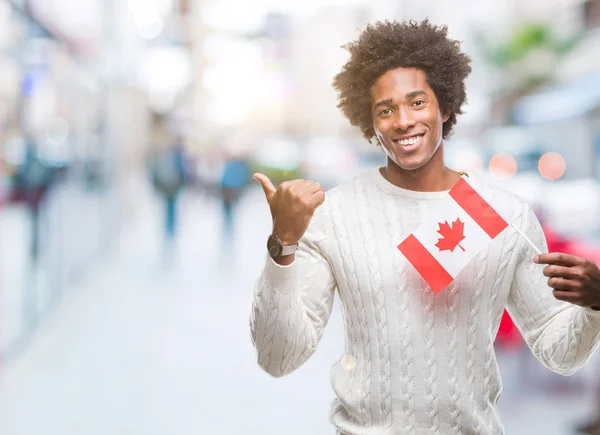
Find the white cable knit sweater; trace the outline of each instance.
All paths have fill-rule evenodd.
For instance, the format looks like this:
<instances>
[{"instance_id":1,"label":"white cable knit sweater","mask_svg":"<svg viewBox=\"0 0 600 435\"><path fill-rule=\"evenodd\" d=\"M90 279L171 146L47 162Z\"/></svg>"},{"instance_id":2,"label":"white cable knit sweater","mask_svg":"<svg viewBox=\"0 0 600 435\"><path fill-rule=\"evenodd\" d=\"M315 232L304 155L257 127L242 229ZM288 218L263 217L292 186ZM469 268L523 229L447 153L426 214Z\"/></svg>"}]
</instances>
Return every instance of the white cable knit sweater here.
<instances>
[{"instance_id":1,"label":"white cable knit sweater","mask_svg":"<svg viewBox=\"0 0 600 435\"><path fill-rule=\"evenodd\" d=\"M600 332L600 312L555 300L542 272L544 266L533 263L534 252L512 227L507 228L462 271L449 287L438 294L434 293L396 247L434 207L448 192L418 192L402 189L389 183L377 169L373 169L327 192L324 204L318 208L302 240L293 264L281 267L269 257L255 288L251 319L251 331L260 366L273 376L281 376L292 372L305 362L316 349L330 314L336 287L343 308L346 336L345 353L330 371L335 397L329 418L340 434L394 435L503 434L504 430L496 405L502 388L493 345L503 311L506 306L535 356L549 369L564 375L572 374L584 364L597 346ZM480 191L544 252L548 250L541 227L530 207L523 199L492 184L477 174L469 174L471 183Z\"/></svg>"}]
</instances>

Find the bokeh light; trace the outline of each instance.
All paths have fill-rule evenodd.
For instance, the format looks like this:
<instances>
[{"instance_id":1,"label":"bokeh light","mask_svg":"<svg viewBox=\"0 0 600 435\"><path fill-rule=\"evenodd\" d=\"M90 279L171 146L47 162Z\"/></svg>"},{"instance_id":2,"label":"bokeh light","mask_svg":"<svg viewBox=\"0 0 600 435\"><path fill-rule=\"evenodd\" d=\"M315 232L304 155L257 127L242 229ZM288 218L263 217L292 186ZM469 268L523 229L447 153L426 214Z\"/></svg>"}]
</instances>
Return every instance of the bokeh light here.
<instances>
[{"instance_id":1,"label":"bokeh light","mask_svg":"<svg viewBox=\"0 0 600 435\"><path fill-rule=\"evenodd\" d=\"M565 160L562 155L556 152L548 152L540 157L538 164L538 169L541 176L548 180L552 181L557 180L563 176L565 172L566 168L566 164Z\"/></svg>"},{"instance_id":2,"label":"bokeh light","mask_svg":"<svg viewBox=\"0 0 600 435\"><path fill-rule=\"evenodd\" d=\"M508 178L514 176L517 171L517 161L511 154L500 153L495 155L490 159L489 164L489 172L497 176Z\"/></svg>"}]
</instances>

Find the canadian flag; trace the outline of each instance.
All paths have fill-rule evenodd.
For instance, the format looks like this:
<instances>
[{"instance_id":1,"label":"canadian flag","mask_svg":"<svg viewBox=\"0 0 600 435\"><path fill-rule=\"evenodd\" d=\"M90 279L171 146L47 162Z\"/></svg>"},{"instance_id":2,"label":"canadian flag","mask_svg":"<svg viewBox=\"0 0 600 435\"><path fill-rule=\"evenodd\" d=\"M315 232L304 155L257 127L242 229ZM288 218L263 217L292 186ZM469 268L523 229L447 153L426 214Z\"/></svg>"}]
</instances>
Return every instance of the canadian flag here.
<instances>
[{"instance_id":1,"label":"canadian flag","mask_svg":"<svg viewBox=\"0 0 600 435\"><path fill-rule=\"evenodd\" d=\"M462 177L449 192L449 196L441 203L438 209L397 247L425 280L434 292L438 293L450 284L453 280L475 255L483 249L510 224L479 194L466 178Z\"/></svg>"}]
</instances>

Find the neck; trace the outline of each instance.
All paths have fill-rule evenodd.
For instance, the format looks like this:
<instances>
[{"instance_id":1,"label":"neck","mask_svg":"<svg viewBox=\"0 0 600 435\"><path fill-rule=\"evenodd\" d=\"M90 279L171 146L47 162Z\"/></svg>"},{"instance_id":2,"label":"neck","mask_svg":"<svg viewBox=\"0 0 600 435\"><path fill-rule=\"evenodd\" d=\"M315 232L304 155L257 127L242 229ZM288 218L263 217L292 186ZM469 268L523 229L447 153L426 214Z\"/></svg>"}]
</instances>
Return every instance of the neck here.
<instances>
[{"instance_id":1,"label":"neck","mask_svg":"<svg viewBox=\"0 0 600 435\"><path fill-rule=\"evenodd\" d=\"M455 183L459 180L460 174L444 165L443 156L443 146L440 146L427 164L420 168L413 170L406 170L401 168L388 157L386 167L381 170L382 175L391 183L401 188L415 191L430 192L450 190Z\"/></svg>"}]
</instances>

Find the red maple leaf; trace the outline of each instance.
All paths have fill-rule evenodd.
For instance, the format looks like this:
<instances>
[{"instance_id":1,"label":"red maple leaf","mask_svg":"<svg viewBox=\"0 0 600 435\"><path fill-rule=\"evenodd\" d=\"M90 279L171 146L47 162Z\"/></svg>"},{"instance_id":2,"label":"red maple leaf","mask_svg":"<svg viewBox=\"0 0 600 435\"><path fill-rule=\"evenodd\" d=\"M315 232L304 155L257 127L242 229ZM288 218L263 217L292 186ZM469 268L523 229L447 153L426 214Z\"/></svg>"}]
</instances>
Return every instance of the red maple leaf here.
<instances>
[{"instance_id":1,"label":"red maple leaf","mask_svg":"<svg viewBox=\"0 0 600 435\"><path fill-rule=\"evenodd\" d=\"M466 238L464 235L464 224L458 217L452 224L452 228L447 221L443 223L438 222L439 226L438 234L439 232L443 237L438 239L438 242L435 246L439 248L440 251L449 250L453 252L456 246L460 247L464 253L465 250L459 243Z\"/></svg>"}]
</instances>

